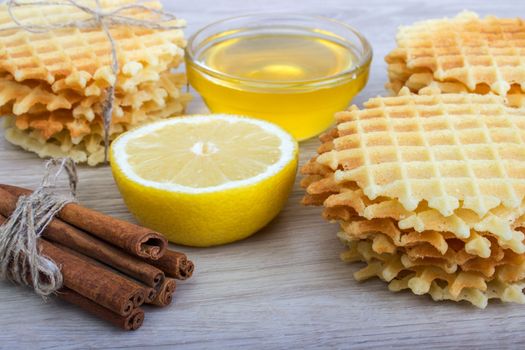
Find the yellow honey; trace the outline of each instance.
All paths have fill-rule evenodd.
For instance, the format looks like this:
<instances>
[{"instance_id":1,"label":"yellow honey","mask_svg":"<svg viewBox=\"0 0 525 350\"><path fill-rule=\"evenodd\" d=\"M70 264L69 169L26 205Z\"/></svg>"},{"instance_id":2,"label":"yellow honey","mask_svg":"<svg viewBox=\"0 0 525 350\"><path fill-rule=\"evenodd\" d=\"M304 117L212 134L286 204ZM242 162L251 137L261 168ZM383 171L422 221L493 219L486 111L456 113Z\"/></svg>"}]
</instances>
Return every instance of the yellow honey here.
<instances>
[{"instance_id":1,"label":"yellow honey","mask_svg":"<svg viewBox=\"0 0 525 350\"><path fill-rule=\"evenodd\" d=\"M203 39L195 50L187 55L187 72L190 83L201 95L212 112L246 115L271 121L283 127L299 140L303 140L319 134L333 123L334 113L346 108L353 97L363 88L367 81L369 60L363 65L361 54L341 37L327 31L302 27L295 30L279 30L277 24L272 30L257 28L242 28L220 32Z\"/></svg>"}]
</instances>

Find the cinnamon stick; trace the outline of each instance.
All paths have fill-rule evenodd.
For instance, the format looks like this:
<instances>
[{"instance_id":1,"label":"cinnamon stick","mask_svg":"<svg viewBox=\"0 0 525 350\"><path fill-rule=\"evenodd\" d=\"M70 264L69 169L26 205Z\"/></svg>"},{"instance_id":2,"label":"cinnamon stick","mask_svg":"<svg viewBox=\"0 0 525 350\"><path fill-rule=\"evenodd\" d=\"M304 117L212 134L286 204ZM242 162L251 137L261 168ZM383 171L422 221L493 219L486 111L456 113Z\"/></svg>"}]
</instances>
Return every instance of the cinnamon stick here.
<instances>
[{"instance_id":1,"label":"cinnamon stick","mask_svg":"<svg viewBox=\"0 0 525 350\"><path fill-rule=\"evenodd\" d=\"M102 214L74 203L69 203L61 210L58 215L62 220L87 232L136 256L155 260L160 258L164 253L167 247L167 241L165 237L158 233L140 226ZM17 197L30 194L30 190L14 186L0 184L0 208L6 191ZM8 216L11 213L0 211L1 215Z\"/></svg>"},{"instance_id":2,"label":"cinnamon stick","mask_svg":"<svg viewBox=\"0 0 525 350\"><path fill-rule=\"evenodd\" d=\"M145 303L148 304L152 303L156 298L158 294L158 291L154 288L146 288L145 291ZM160 291L161 285L158 287Z\"/></svg>"},{"instance_id":3,"label":"cinnamon stick","mask_svg":"<svg viewBox=\"0 0 525 350\"><path fill-rule=\"evenodd\" d=\"M191 277L194 271L194 264L187 257L184 253L174 251L170 250L166 250L165 254L157 260L148 260L149 263L155 266L164 272L166 276L180 280L185 280Z\"/></svg>"},{"instance_id":4,"label":"cinnamon stick","mask_svg":"<svg viewBox=\"0 0 525 350\"><path fill-rule=\"evenodd\" d=\"M142 309L138 308L133 309L127 316L122 316L105 308L93 301L66 287L62 287L57 294L57 296L65 301L78 306L88 312L125 330L135 330L141 327L144 319L144 312ZM0 225L2 225L7 219L0 215ZM29 278L28 281L30 283Z\"/></svg>"},{"instance_id":5,"label":"cinnamon stick","mask_svg":"<svg viewBox=\"0 0 525 350\"><path fill-rule=\"evenodd\" d=\"M153 305L164 307L170 304L171 304L176 288L176 280L171 278L166 278L166 279L157 295L157 297L151 302L149 302Z\"/></svg>"},{"instance_id":6,"label":"cinnamon stick","mask_svg":"<svg viewBox=\"0 0 525 350\"><path fill-rule=\"evenodd\" d=\"M142 309L138 308L133 309L131 313L126 316L122 316L113 312L86 298L72 290L67 288L63 288L56 294L59 298L67 302L78 306L84 310L124 330L130 331L131 330L136 330L142 326L144 319L144 312Z\"/></svg>"},{"instance_id":7,"label":"cinnamon stick","mask_svg":"<svg viewBox=\"0 0 525 350\"><path fill-rule=\"evenodd\" d=\"M48 226L42 236L49 240L60 244L112 267L117 270L136 279L150 287L157 288L161 285L164 280L164 273L159 269L147 263L140 259L130 255L125 252L78 229L66 223L59 219L54 219ZM7 216L5 212L13 211L16 206L17 197L7 191L0 190L0 194L3 198L0 201L0 214Z\"/></svg>"},{"instance_id":8,"label":"cinnamon stick","mask_svg":"<svg viewBox=\"0 0 525 350\"><path fill-rule=\"evenodd\" d=\"M64 282L64 286L69 288L100 305L122 316L127 316L131 313L133 309L141 305L145 300L144 288L112 272L107 269L96 265L68 251L64 248L43 239L39 239L39 246L43 255L47 256L61 268Z\"/></svg>"}]
</instances>

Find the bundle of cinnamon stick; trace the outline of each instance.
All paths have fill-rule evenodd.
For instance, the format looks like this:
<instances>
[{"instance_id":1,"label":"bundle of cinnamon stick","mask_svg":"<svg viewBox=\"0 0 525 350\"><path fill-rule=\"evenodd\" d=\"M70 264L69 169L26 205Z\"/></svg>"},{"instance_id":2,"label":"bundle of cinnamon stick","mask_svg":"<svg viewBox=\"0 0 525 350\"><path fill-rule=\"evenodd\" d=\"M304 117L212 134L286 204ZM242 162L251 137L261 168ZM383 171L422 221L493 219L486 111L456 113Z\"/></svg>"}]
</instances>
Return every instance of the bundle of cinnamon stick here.
<instances>
[{"instance_id":1,"label":"bundle of cinnamon stick","mask_svg":"<svg viewBox=\"0 0 525 350\"><path fill-rule=\"evenodd\" d=\"M194 266L185 254L167 249L168 242L162 235L142 227L97 212L74 203L65 206L47 227L38 242L42 254L54 261L60 268L63 276L64 286L57 294L59 298L76 305L90 313L125 330L137 330L142 324L145 317L141 304L150 304L163 307L170 304L176 288L176 280L184 280L192 276ZM19 196L31 194L30 190L8 185L0 185L0 226L15 210Z\"/></svg>"}]
</instances>

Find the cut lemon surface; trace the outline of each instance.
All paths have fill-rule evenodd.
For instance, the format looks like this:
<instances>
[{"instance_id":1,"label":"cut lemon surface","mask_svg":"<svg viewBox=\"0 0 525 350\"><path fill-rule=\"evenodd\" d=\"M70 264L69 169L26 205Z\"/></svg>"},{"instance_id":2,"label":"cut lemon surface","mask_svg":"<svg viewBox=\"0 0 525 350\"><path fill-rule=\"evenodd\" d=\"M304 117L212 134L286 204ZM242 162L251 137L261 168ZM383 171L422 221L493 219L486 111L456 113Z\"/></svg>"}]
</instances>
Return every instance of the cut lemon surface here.
<instances>
[{"instance_id":1,"label":"cut lemon surface","mask_svg":"<svg viewBox=\"0 0 525 350\"><path fill-rule=\"evenodd\" d=\"M116 182L128 208L142 224L166 235L169 240L176 243L193 246L210 246L228 243L250 236L268 223L282 210L293 186L297 170L298 146L293 137L276 125L264 121L242 117L225 115L210 115L173 118L144 126L125 133L114 141L111 148L111 165Z\"/></svg>"}]
</instances>

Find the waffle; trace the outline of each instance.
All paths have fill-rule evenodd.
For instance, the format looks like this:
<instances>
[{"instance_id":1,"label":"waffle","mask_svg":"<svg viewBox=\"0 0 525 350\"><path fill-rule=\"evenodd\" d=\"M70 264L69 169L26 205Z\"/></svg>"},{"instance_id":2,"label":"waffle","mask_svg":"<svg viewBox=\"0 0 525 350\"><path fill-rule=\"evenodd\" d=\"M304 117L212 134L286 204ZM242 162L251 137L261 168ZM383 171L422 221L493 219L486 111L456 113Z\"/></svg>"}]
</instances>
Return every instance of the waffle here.
<instances>
[{"instance_id":1,"label":"waffle","mask_svg":"<svg viewBox=\"0 0 525 350\"><path fill-rule=\"evenodd\" d=\"M413 73L408 70L404 64L395 63L388 66L389 83L386 84L386 88L394 95L397 95L403 87L407 87L412 92L420 94L431 94L437 91L440 93L469 93L486 94L491 93L490 87L483 85L478 85L475 90L471 91L463 84L459 82L449 81L439 81L434 78L432 72L424 71ZM508 105L514 107L520 107L525 106L525 93L519 85L513 84L506 95Z\"/></svg>"},{"instance_id":2,"label":"waffle","mask_svg":"<svg viewBox=\"0 0 525 350\"><path fill-rule=\"evenodd\" d=\"M16 81L35 80L45 81L56 90L72 88L85 90L89 86L98 87L110 86L116 78L111 70L111 46L103 30L67 28L43 33L32 33L21 29L0 31L0 72L8 72ZM161 31L131 26L114 26L109 29L116 42L118 60L121 68L120 73L132 73L141 67L159 67L164 70L178 63L172 62L180 60L184 43L182 31L178 29ZM64 23L89 19L90 15L71 6L45 6L38 5L14 8L14 14L23 24L35 24ZM101 8L107 11L124 5L138 3L134 0L100 0ZM140 9L131 9L121 14L134 18L154 20L158 15ZM9 16L6 5L0 5L0 29L13 26L13 22ZM146 1L144 5L159 9L162 5L156 1ZM95 8L95 1L83 0L81 4ZM165 25L183 26L185 22L177 20Z\"/></svg>"},{"instance_id":3,"label":"waffle","mask_svg":"<svg viewBox=\"0 0 525 350\"><path fill-rule=\"evenodd\" d=\"M80 143L80 138L91 133L91 124L96 124L98 128L102 123L102 101L90 98L81 100L69 109L59 109L52 112L28 113L16 116L16 127L22 130L32 129L39 132L42 138L46 140L65 129L69 130L73 140L77 139ZM139 91L133 94L115 98L112 122L114 128L120 125L131 125L140 123L146 118L145 113L148 111L161 109L169 101L180 99L186 103L187 97L181 93L181 89L185 82L185 75L164 72L158 82L141 84Z\"/></svg>"},{"instance_id":4,"label":"waffle","mask_svg":"<svg viewBox=\"0 0 525 350\"><path fill-rule=\"evenodd\" d=\"M334 149L318 156L317 162L332 169L336 183L356 183L371 200L381 197L397 199L407 211L414 211L423 201L447 218L460 208L472 210L481 217L500 205L510 209L519 208L525 195L524 164L521 155L525 150L523 139L525 135L525 108L513 108L506 106L503 98L491 95L464 94L412 95L403 90L403 94L395 97L375 98L365 103L365 109L360 110L354 106L350 111L341 113L337 116L339 137L333 141Z\"/></svg>"},{"instance_id":5,"label":"waffle","mask_svg":"<svg viewBox=\"0 0 525 350\"><path fill-rule=\"evenodd\" d=\"M420 233L413 230L400 230L397 226L395 221L391 219L378 219L366 220L356 219L349 221L342 221L341 226L342 232L350 238L355 240L360 239L369 239L376 243L373 250L379 253L393 253L399 248L412 248L418 246L432 247L432 249L427 251L426 257L442 257L447 255L451 250L460 251L462 259L459 263L478 256L485 258L490 257L492 253L491 246L494 247L491 241L485 237L476 233L464 241L457 239L453 234L434 231L427 231Z\"/></svg>"},{"instance_id":6,"label":"waffle","mask_svg":"<svg viewBox=\"0 0 525 350\"><path fill-rule=\"evenodd\" d=\"M397 47L386 57L390 82L387 86L396 93L403 86L409 86L416 93L423 83L427 86L434 82L444 93L464 91L470 92L493 92L502 96L510 94L519 94L514 99L521 103L525 85L525 63L522 58L525 53L525 23L520 19L500 19L492 16L481 19L473 12L464 12L452 19L442 19L419 22L409 26L400 28L397 35Z\"/></svg>"},{"instance_id":7,"label":"waffle","mask_svg":"<svg viewBox=\"0 0 525 350\"><path fill-rule=\"evenodd\" d=\"M88 109L93 105L101 105L105 100L105 96L100 94L84 96L86 90L79 91L71 89L62 90L58 92L54 92L47 83L33 81L17 82L8 75L0 77L0 109L14 115L31 114L40 114L46 111L51 112L61 109L73 109L74 115L89 113ZM136 109L140 108L140 104L145 98L149 98L155 93L152 89L160 89L171 91L181 87L184 79L182 74L173 74L166 71L159 73L152 71L145 71L133 77L133 85L126 79L117 81L115 107L130 106ZM77 110L75 105L80 106Z\"/></svg>"},{"instance_id":8,"label":"waffle","mask_svg":"<svg viewBox=\"0 0 525 350\"><path fill-rule=\"evenodd\" d=\"M399 96L374 98L365 103L362 110L354 106L336 116L338 126L320 137L322 144L318 149L318 154L303 166L301 186L306 189L303 204L323 206L325 219L339 221L341 228L339 236L351 249L343 255L344 260L366 262L368 266L356 274L357 280L377 276L389 282L392 290L410 289L417 294L429 294L436 300L467 300L480 307L485 307L489 298L525 302L521 289L525 276L525 184L522 157L524 153L525 109L509 106L508 97L467 93L443 94L435 87L427 86L416 96L406 87L401 88Z\"/></svg>"},{"instance_id":9,"label":"waffle","mask_svg":"<svg viewBox=\"0 0 525 350\"><path fill-rule=\"evenodd\" d=\"M357 220L341 223L342 231L338 234L342 240L348 242L363 240L371 242L372 250L379 254L400 254L403 266L409 268L420 266L438 267L448 273L459 271L480 273L487 278L493 278L498 267L508 265L525 267L525 256L499 246L498 242L491 235L474 233L468 240L461 241L453 236L431 231L422 233L398 230L395 224L390 220Z\"/></svg>"},{"instance_id":10,"label":"waffle","mask_svg":"<svg viewBox=\"0 0 525 350\"><path fill-rule=\"evenodd\" d=\"M318 194L319 185L325 185L323 179L309 185L303 203L309 205L325 205L324 215L327 220L340 220L349 221L356 217L362 217L370 220L375 219L393 219L399 229L404 230L410 229L419 232L434 231L451 234L460 239L469 239L476 231L490 233L497 238L500 245L519 253L525 253L524 233L517 229L524 225L525 202L516 209L510 209L500 206L491 210L481 218L469 209L459 209L451 216L445 217L436 210L422 205L415 211L408 211L396 200L371 200L366 197L361 189L354 190L339 188L340 193L330 192ZM317 194L311 195L312 192Z\"/></svg>"},{"instance_id":11,"label":"waffle","mask_svg":"<svg viewBox=\"0 0 525 350\"><path fill-rule=\"evenodd\" d=\"M460 301L465 300L480 308L486 308L489 299L498 299L506 302L525 303L525 296L522 291L525 286L524 282L506 279L507 275L503 271L508 270L508 266L497 271L492 279L488 279L480 273L459 271L450 274L436 266L416 266L404 267L401 254L379 254L373 251L372 242L365 240L345 242L349 245L349 250L341 255L344 261L351 262L361 261L367 263L366 267L356 272L354 276L357 280L362 281L376 276L389 283L389 290L394 291L399 291L407 289L418 295L428 294L436 301L447 300ZM511 269L523 271L523 266L516 266Z\"/></svg>"},{"instance_id":12,"label":"waffle","mask_svg":"<svg viewBox=\"0 0 525 350\"><path fill-rule=\"evenodd\" d=\"M190 96L181 92L185 80L184 75L171 73L172 68L178 67L183 61L185 41L181 29L160 30L118 25L110 26L109 30L115 42L119 68L118 72L113 72L111 67L112 59L111 44L103 29L81 29L71 28L57 29L43 33L32 33L23 29L1 30L14 24L8 14L6 5L0 5L0 113L8 117L5 135L7 140L42 157L57 157L70 156L76 161L96 165L104 160L104 148L103 107L106 102L106 89L111 86L115 87L112 121L109 130L110 141L121 133L140 125L156 120L182 114ZM60 24L89 20L89 15L66 2L47 6L39 4L14 8L14 15L24 24L43 25ZM99 1L103 11L111 11L127 5L138 4L161 10L161 4L157 1L117 0ZM160 23L159 15L141 8L129 8L118 13L126 17ZM79 4L95 8L98 3L93 0L82 0ZM179 19L162 25L183 27L184 22Z\"/></svg>"},{"instance_id":13,"label":"waffle","mask_svg":"<svg viewBox=\"0 0 525 350\"><path fill-rule=\"evenodd\" d=\"M472 231L489 232L496 236L500 245L520 253L525 253L524 234L515 228L522 225L525 206L523 199L523 183L520 179L519 152L523 152L522 137L524 124L520 119L525 110L506 107L502 97L465 94L423 96L411 95L371 99L362 111L355 108L338 115L339 127L323 136L324 143L319 150L320 155L305 165L302 170L307 176L301 183L308 191L302 203L316 205L324 205L326 218L347 220L356 215L369 219L378 218L394 218L400 229L413 229L420 232L429 230L452 233L462 239L470 237ZM468 103L478 100L479 104L474 107ZM497 190L489 188L500 183ZM520 201L515 204L510 201L516 198Z\"/></svg>"},{"instance_id":14,"label":"waffle","mask_svg":"<svg viewBox=\"0 0 525 350\"><path fill-rule=\"evenodd\" d=\"M67 130L63 129L49 138L43 137L41 132L30 128L23 130L16 127L16 123L13 117L6 117L4 137L11 143L29 151L36 153L39 157L44 158L51 157L55 158L64 157L70 157L77 163L86 163L91 166L98 165L104 161L104 135L102 123L98 123L90 125L90 133L76 138ZM189 95L184 95L180 99L168 100L165 105L157 109L136 111L130 118L136 121L129 124L115 124L110 130L110 140L114 139L121 133L149 122L183 114L187 103L189 100Z\"/></svg>"}]
</instances>

